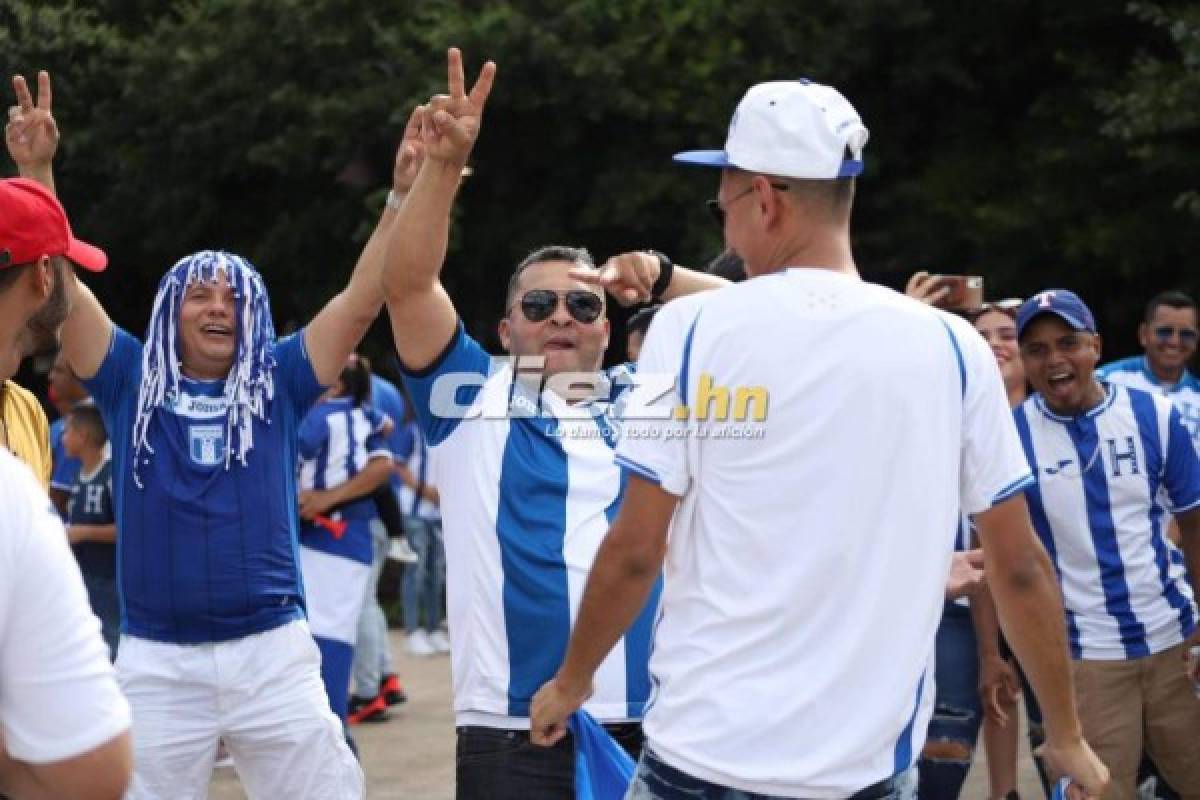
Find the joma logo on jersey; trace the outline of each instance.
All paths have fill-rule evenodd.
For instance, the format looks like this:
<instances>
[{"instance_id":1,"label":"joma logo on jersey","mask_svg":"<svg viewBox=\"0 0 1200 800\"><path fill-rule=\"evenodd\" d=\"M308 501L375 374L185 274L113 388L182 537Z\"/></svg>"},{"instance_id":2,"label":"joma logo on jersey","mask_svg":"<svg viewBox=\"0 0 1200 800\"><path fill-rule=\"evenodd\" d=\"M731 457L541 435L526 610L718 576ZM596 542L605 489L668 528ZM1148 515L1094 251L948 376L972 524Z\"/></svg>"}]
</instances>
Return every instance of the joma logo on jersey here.
<instances>
[{"instance_id":1,"label":"joma logo on jersey","mask_svg":"<svg viewBox=\"0 0 1200 800\"><path fill-rule=\"evenodd\" d=\"M1108 453L1107 464L1110 477L1119 478L1126 475L1137 476L1141 474L1138 453L1133 436L1126 436L1119 439L1113 438L1105 439L1103 445L1098 446L1083 471L1091 471L1098 462L1103 471L1104 463L1100 457L1102 452ZM1072 459L1065 459L1057 462L1056 466L1042 466L1041 470L1048 475L1053 476L1061 473L1069 477L1079 477L1079 468L1067 469L1076 465Z\"/></svg>"},{"instance_id":2,"label":"joma logo on jersey","mask_svg":"<svg viewBox=\"0 0 1200 800\"><path fill-rule=\"evenodd\" d=\"M203 466L215 466L223 461L225 450L224 425L194 425L189 427L190 456L193 462Z\"/></svg>"}]
</instances>

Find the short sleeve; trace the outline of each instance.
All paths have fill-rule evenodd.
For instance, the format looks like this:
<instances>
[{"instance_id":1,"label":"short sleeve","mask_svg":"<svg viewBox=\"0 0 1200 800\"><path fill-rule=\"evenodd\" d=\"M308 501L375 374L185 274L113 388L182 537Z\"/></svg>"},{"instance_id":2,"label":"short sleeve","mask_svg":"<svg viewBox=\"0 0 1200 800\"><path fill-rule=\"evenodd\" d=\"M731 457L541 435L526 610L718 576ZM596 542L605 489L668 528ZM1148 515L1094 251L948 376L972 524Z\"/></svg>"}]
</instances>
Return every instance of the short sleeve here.
<instances>
[{"instance_id":1,"label":"short sleeve","mask_svg":"<svg viewBox=\"0 0 1200 800\"><path fill-rule=\"evenodd\" d=\"M437 446L450 435L462 420L487 379L493 360L466 332L460 320L453 336L442 353L427 368L415 371L402 367L403 380L410 396L417 421L430 446Z\"/></svg>"},{"instance_id":2,"label":"short sleeve","mask_svg":"<svg viewBox=\"0 0 1200 800\"><path fill-rule=\"evenodd\" d=\"M1200 457L1183 422L1182 417L1178 408L1172 408L1168 417L1167 450L1164 472L1164 483L1173 513L1179 513L1200 507Z\"/></svg>"},{"instance_id":3,"label":"short sleeve","mask_svg":"<svg viewBox=\"0 0 1200 800\"><path fill-rule=\"evenodd\" d=\"M277 341L274 350L277 390L282 389L292 406L297 417L302 417L316 401L324 390L316 376L304 343L304 334L306 329L302 329Z\"/></svg>"},{"instance_id":4,"label":"short sleeve","mask_svg":"<svg viewBox=\"0 0 1200 800\"><path fill-rule=\"evenodd\" d=\"M961 320L943 315L961 369L963 403L960 499L962 511L972 514L980 513L1032 486L1034 479L1022 448L995 358L987 344L973 328Z\"/></svg>"},{"instance_id":5,"label":"short sleeve","mask_svg":"<svg viewBox=\"0 0 1200 800\"><path fill-rule=\"evenodd\" d=\"M11 459L0 468L5 486L0 491L6 511L0 521L0 673L0 717L6 749L14 758L33 763L46 763L78 756L103 744L130 728L130 709L117 684L97 618L91 612L82 578L69 548L60 520L29 476L12 475Z\"/></svg>"},{"instance_id":6,"label":"short sleeve","mask_svg":"<svg viewBox=\"0 0 1200 800\"><path fill-rule=\"evenodd\" d=\"M382 457L386 457L389 461L393 459L393 453L386 438L380 432L376 431L371 433L366 437L365 446L369 459Z\"/></svg>"},{"instance_id":7,"label":"short sleeve","mask_svg":"<svg viewBox=\"0 0 1200 800\"><path fill-rule=\"evenodd\" d=\"M691 305L677 301L663 307L656 315L646 335L636 368L634 388L620 398L623 433L617 448L616 461L625 470L655 484L672 495L683 496L691 485L687 430L688 422L674 418L675 408L685 406L694 336L700 317Z\"/></svg>"}]
</instances>

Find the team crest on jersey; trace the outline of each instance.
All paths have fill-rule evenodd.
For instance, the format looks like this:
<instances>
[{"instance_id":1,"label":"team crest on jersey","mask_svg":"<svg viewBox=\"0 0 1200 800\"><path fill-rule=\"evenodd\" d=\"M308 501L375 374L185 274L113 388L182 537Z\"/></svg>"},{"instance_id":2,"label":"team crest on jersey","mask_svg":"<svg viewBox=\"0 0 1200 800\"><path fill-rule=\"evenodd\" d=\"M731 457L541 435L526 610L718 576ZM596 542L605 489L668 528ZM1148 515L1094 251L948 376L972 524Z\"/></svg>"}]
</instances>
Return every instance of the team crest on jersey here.
<instances>
[{"instance_id":1,"label":"team crest on jersey","mask_svg":"<svg viewBox=\"0 0 1200 800\"><path fill-rule=\"evenodd\" d=\"M225 427L221 425L190 425L189 429L189 446L190 456L193 462L202 466L216 466L224 461L225 449Z\"/></svg>"}]
</instances>

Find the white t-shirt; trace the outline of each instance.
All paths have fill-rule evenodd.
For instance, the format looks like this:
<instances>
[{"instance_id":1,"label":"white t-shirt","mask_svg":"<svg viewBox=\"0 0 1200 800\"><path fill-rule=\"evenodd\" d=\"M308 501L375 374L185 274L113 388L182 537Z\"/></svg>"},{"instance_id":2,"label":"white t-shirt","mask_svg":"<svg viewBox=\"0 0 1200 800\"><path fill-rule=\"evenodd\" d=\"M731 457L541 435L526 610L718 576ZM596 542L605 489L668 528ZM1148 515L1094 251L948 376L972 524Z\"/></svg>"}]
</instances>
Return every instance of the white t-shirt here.
<instances>
[{"instance_id":1,"label":"white t-shirt","mask_svg":"<svg viewBox=\"0 0 1200 800\"><path fill-rule=\"evenodd\" d=\"M97 619L91 612L82 578L68 545L60 518L28 468L0 447L0 583L0 725L3 747L12 758L31 763L49 763L81 755L103 744L130 727L130 708L119 690Z\"/></svg>"},{"instance_id":2,"label":"white t-shirt","mask_svg":"<svg viewBox=\"0 0 1200 800\"><path fill-rule=\"evenodd\" d=\"M643 413L644 391L658 392L659 375L679 376L675 387L650 408L685 406L717 414L724 389L734 421L627 421L617 462L682 499L670 532L661 609L649 666L657 690L643 720L649 748L666 763L699 778L752 793L813 798L841 798L911 767L922 747L933 701L933 652L960 509L975 514L1022 490L1032 479L1017 437L994 356L970 324L881 287L821 269L791 269L663 307L649 330L638 365L639 388L626 408L627 417Z\"/></svg>"}]
</instances>

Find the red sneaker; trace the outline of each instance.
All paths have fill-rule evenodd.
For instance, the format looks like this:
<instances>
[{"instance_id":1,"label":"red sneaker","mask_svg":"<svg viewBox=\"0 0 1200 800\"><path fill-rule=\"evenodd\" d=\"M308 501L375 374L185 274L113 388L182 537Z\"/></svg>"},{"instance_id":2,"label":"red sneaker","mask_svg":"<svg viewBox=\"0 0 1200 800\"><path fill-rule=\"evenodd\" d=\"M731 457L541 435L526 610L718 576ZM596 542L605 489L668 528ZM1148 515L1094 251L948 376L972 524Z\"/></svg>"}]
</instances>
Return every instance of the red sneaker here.
<instances>
[{"instance_id":1,"label":"red sneaker","mask_svg":"<svg viewBox=\"0 0 1200 800\"><path fill-rule=\"evenodd\" d=\"M385 700L387 706L397 705L407 702L408 697L395 674L385 675L380 685L379 693Z\"/></svg>"},{"instance_id":2,"label":"red sneaker","mask_svg":"<svg viewBox=\"0 0 1200 800\"><path fill-rule=\"evenodd\" d=\"M367 699L352 697L349 704L349 712L346 719L350 725L356 725L365 722L382 722L389 718L386 701L382 695L376 695L375 697Z\"/></svg>"}]
</instances>

